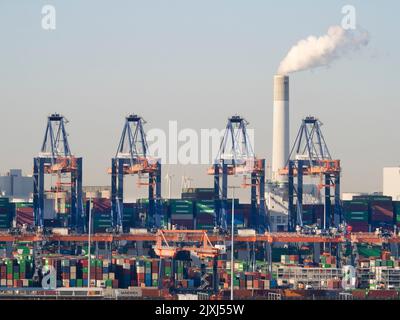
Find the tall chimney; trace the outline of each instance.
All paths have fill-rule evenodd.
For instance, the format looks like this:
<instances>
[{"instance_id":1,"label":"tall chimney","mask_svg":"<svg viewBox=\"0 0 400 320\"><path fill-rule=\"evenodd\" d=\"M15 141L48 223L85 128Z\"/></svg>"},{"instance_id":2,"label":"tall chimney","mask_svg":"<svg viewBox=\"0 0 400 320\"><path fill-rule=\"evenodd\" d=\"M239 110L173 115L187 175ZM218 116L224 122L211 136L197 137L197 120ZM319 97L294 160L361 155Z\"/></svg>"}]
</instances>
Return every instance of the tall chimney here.
<instances>
[{"instance_id":1,"label":"tall chimney","mask_svg":"<svg viewBox=\"0 0 400 320\"><path fill-rule=\"evenodd\" d=\"M278 171L286 166L286 162L289 155L289 77L285 75L274 75L274 92L273 115L273 140L272 163L272 180L278 182L284 182L286 177L279 175Z\"/></svg>"}]
</instances>

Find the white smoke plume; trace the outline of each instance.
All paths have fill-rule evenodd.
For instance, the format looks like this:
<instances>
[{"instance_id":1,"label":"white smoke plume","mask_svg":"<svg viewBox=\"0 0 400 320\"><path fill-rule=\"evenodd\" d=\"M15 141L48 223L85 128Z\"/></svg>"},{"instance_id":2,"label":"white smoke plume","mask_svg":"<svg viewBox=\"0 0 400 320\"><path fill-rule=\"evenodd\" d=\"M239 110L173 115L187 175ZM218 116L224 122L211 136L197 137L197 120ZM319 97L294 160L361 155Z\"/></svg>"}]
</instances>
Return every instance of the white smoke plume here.
<instances>
[{"instance_id":1,"label":"white smoke plume","mask_svg":"<svg viewBox=\"0 0 400 320\"><path fill-rule=\"evenodd\" d=\"M369 40L369 33L359 28L355 30L346 30L339 26L331 26L328 30L327 34L319 37L311 36L299 41L296 45L291 48L286 56L282 61L278 69L278 74L288 74L294 72L311 69L322 66L327 66L333 61L351 52L357 51L368 44Z\"/></svg>"}]
</instances>

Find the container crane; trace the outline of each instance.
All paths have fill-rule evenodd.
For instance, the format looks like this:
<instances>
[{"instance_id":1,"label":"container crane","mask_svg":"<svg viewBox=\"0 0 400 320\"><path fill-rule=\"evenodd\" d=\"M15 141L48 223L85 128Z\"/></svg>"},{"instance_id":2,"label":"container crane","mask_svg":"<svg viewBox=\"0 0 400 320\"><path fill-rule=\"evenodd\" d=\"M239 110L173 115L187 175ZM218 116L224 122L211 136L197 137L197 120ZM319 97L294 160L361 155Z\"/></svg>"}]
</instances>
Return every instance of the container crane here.
<instances>
[{"instance_id":1,"label":"container crane","mask_svg":"<svg viewBox=\"0 0 400 320\"><path fill-rule=\"evenodd\" d=\"M341 174L340 160L333 160L329 152L328 148L321 130L322 123L315 117L310 116L303 119L294 144L290 153L286 167L279 170L280 175L288 175L288 190L289 210L288 229L293 232L298 224L302 227L303 187L303 176L320 177L320 182L317 189L324 189L324 201L325 207L323 228L326 229L333 225L337 227L341 222L340 183L340 172ZM334 207L333 218L332 216L332 188L333 190ZM297 176L297 185L293 182Z\"/></svg>"},{"instance_id":2,"label":"container crane","mask_svg":"<svg viewBox=\"0 0 400 320\"><path fill-rule=\"evenodd\" d=\"M62 115L55 113L48 117L44 139L42 144L41 151L38 156L34 158L33 174L34 182L34 189L33 198L35 222L36 227L43 229L44 223L45 173L56 177L57 182L47 191L54 194L56 207L59 208L61 202L65 201L65 208L64 212L60 212L67 218L64 222L64 226L69 227L78 232L83 231L84 224L83 213L82 188L82 158L75 157L71 152L67 138L68 136L65 128L66 120Z\"/></svg>"},{"instance_id":3,"label":"container crane","mask_svg":"<svg viewBox=\"0 0 400 320\"><path fill-rule=\"evenodd\" d=\"M148 227L160 227L163 220L163 215L161 205L161 164L159 159L150 157L145 133L143 127L144 121L142 117L132 114L126 117L124 126L116 154L112 159L110 172L111 176L112 220L113 228L119 232L123 230L122 217L124 204L124 188L123 184L125 175L137 175L139 178L138 187L144 185L148 186L148 194L149 204L147 222Z\"/></svg>"},{"instance_id":4,"label":"container crane","mask_svg":"<svg viewBox=\"0 0 400 320\"><path fill-rule=\"evenodd\" d=\"M212 167L208 169L208 174L214 176L214 190L216 206L215 226L227 231L227 204L228 176L233 175L239 175L243 176L244 180L242 187L251 187L251 208L250 227L260 230L268 227L267 211L265 201L265 159L257 159L252 148L247 130L248 122L243 118L237 115L229 118L220 146L217 156ZM250 177L250 183L246 180Z\"/></svg>"},{"instance_id":5,"label":"container crane","mask_svg":"<svg viewBox=\"0 0 400 320\"><path fill-rule=\"evenodd\" d=\"M205 230L158 230L156 237L156 243L154 247L155 254L160 257L160 276L162 273L163 263L163 259L168 258L172 259L172 280L175 281L175 270L174 266L176 257L179 252L188 251L201 259L208 258L213 258L213 288L214 292L218 292L219 284L217 265L219 249L213 246ZM202 277L203 283L198 289L203 290L210 284ZM162 280L159 276L159 287L162 287Z\"/></svg>"}]
</instances>

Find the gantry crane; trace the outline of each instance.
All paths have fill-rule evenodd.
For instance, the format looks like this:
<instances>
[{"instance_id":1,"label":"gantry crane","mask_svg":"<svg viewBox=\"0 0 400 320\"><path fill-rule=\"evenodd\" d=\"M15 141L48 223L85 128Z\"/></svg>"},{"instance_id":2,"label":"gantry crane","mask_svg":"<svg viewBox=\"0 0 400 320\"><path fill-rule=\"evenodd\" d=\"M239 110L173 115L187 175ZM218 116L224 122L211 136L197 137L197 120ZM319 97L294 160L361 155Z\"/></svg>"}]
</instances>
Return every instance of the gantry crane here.
<instances>
[{"instance_id":1,"label":"gantry crane","mask_svg":"<svg viewBox=\"0 0 400 320\"><path fill-rule=\"evenodd\" d=\"M170 258L172 262L172 281L175 282L175 258L179 252L186 251L192 253L199 258L213 258L213 291L218 293L219 286L219 282L217 266L218 257L219 253L219 249L213 246L205 230L158 230L156 237L156 243L154 247L155 254L160 257L159 280L159 287L162 287L162 280L161 276L163 273L163 259ZM199 289L205 289L208 284L206 281Z\"/></svg>"},{"instance_id":2,"label":"gantry crane","mask_svg":"<svg viewBox=\"0 0 400 320\"><path fill-rule=\"evenodd\" d=\"M208 170L208 174L214 176L214 185L216 216L215 217L215 226L225 230L227 229L227 223L228 175L239 175L243 176L244 180L242 187L251 187L251 208L250 227L260 230L268 227L267 211L265 201L265 159L257 159L251 145L249 136L246 128L249 123L243 118L237 115L229 118L214 165ZM250 178L250 184L246 181Z\"/></svg>"},{"instance_id":3,"label":"gantry crane","mask_svg":"<svg viewBox=\"0 0 400 320\"><path fill-rule=\"evenodd\" d=\"M133 114L126 117L124 126L116 154L112 159L110 173L111 173L112 203L112 222L113 226L117 231L121 231L123 227L122 223L124 192L124 175L137 175L139 179L138 186L144 185L148 186L148 193L149 205L147 213L147 226L160 228L163 220L163 212L161 206L161 164L159 159L152 158L149 154L147 141L143 126L145 122L142 117Z\"/></svg>"},{"instance_id":4,"label":"gantry crane","mask_svg":"<svg viewBox=\"0 0 400 320\"><path fill-rule=\"evenodd\" d=\"M43 229L44 223L44 204L45 192L49 192L54 194L55 206L59 214L58 218L63 214L66 219L64 221L64 226L69 227L78 231L83 231L84 220L82 216L83 212L82 189L82 158L75 157L71 152L67 138L68 136L65 128L66 120L62 115L56 113L49 116L47 123L44 139L39 156L34 158L34 166L33 170L34 186L33 201L34 205L35 225ZM45 190L45 174L48 174L56 178L56 182L50 186L50 190ZM65 201L65 210L60 209L60 201Z\"/></svg>"},{"instance_id":5,"label":"gantry crane","mask_svg":"<svg viewBox=\"0 0 400 320\"><path fill-rule=\"evenodd\" d=\"M324 189L324 201L325 207L323 227L325 229L333 225L338 226L341 221L340 184L340 172L341 174L340 160L333 160L330 154L321 130L322 123L315 117L310 116L303 119L294 144L289 156L286 167L279 170L280 174L288 176L288 190L289 210L288 229L293 232L298 224L302 226L303 186L303 176L320 177L320 183L317 185L319 190ZM332 218L332 199L331 189L333 189L334 209ZM294 179L297 176L297 183L295 186Z\"/></svg>"}]
</instances>

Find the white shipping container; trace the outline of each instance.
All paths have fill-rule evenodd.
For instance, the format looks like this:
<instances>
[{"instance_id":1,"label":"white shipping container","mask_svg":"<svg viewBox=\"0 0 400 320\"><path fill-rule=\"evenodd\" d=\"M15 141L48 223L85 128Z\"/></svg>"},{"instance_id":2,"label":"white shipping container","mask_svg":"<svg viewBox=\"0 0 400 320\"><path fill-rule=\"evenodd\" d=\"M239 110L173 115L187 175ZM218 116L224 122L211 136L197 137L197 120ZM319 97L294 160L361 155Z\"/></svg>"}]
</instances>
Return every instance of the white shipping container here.
<instances>
[{"instance_id":1,"label":"white shipping container","mask_svg":"<svg viewBox=\"0 0 400 320\"><path fill-rule=\"evenodd\" d=\"M343 201L349 201L353 200L353 197L356 196L360 196L363 194L361 193L348 192L346 193L342 193L342 197L341 197Z\"/></svg>"},{"instance_id":2,"label":"white shipping container","mask_svg":"<svg viewBox=\"0 0 400 320\"><path fill-rule=\"evenodd\" d=\"M256 236L256 231L253 229L239 229L238 231L238 235L241 236L247 237L248 236Z\"/></svg>"},{"instance_id":3,"label":"white shipping container","mask_svg":"<svg viewBox=\"0 0 400 320\"><path fill-rule=\"evenodd\" d=\"M97 280L96 282L96 286L99 287L105 287L105 281L101 280Z\"/></svg>"},{"instance_id":4,"label":"white shipping container","mask_svg":"<svg viewBox=\"0 0 400 320\"><path fill-rule=\"evenodd\" d=\"M177 297L178 295L178 300L198 300L198 295L192 294L178 294Z\"/></svg>"},{"instance_id":5,"label":"white shipping container","mask_svg":"<svg viewBox=\"0 0 400 320\"><path fill-rule=\"evenodd\" d=\"M147 229L143 228L130 228L130 234L147 234Z\"/></svg>"},{"instance_id":6,"label":"white shipping container","mask_svg":"<svg viewBox=\"0 0 400 320\"><path fill-rule=\"evenodd\" d=\"M52 230L53 234L64 235L68 235L68 228L53 228Z\"/></svg>"}]
</instances>

